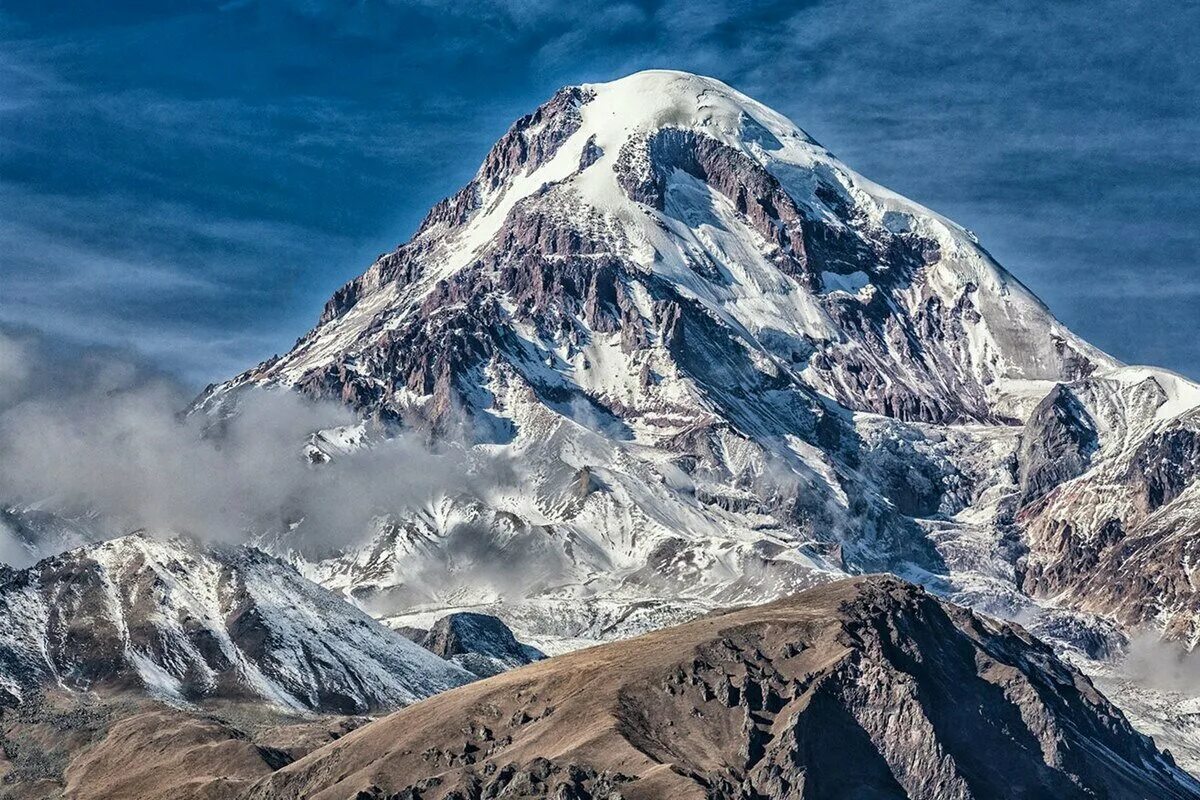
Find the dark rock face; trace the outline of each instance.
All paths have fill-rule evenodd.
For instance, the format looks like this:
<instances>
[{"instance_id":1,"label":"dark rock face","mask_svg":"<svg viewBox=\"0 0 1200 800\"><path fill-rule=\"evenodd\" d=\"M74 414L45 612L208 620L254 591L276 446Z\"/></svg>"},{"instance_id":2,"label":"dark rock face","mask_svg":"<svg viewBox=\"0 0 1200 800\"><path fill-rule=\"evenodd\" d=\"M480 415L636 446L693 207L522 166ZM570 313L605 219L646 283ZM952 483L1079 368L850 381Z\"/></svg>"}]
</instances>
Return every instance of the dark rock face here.
<instances>
[{"instance_id":1,"label":"dark rock face","mask_svg":"<svg viewBox=\"0 0 1200 800\"><path fill-rule=\"evenodd\" d=\"M420 644L429 632L427 629L409 626L393 627L393 630L414 643Z\"/></svg>"},{"instance_id":2,"label":"dark rock face","mask_svg":"<svg viewBox=\"0 0 1200 800\"><path fill-rule=\"evenodd\" d=\"M493 147L480 170L480 176L487 189L495 189L519 172L530 172L550 160L566 140L579 128L582 120L579 108L593 97L590 93L580 87L572 86L561 89L548 101L530 114L519 119Z\"/></svg>"},{"instance_id":3,"label":"dark rock face","mask_svg":"<svg viewBox=\"0 0 1200 800\"><path fill-rule=\"evenodd\" d=\"M1071 605L1113 619L1130 630L1154 625L1167 637L1191 643L1200 632L1200 597L1196 591L1191 567L1200 559L1200 522L1194 490L1154 507L1155 498L1169 495L1172 478L1156 484L1156 477L1164 474L1151 463L1126 483L1110 483L1097 479L1097 486L1072 484L1066 497L1052 496L1048 508L1031 507L1028 518L1023 520L1026 537L1034 546L1023 561L1023 588L1036 596L1054 596ZM1145 456L1149 449L1139 447L1135 457Z\"/></svg>"},{"instance_id":4,"label":"dark rock face","mask_svg":"<svg viewBox=\"0 0 1200 800\"><path fill-rule=\"evenodd\" d=\"M579 108L591 98L578 87L566 87L533 112L519 119L493 147L474 179L452 196L441 201L430 210L413 240L379 259L369 272L341 287L326 305L318 322L324 324L346 314L366 293L397 280L403 285L413 282L421 273L423 263L429 256L431 234L463 226L478 210L484 194L494 191L506 181L537 168L554 156L558 149L579 127L581 120Z\"/></svg>"},{"instance_id":5,"label":"dark rock face","mask_svg":"<svg viewBox=\"0 0 1200 800\"><path fill-rule=\"evenodd\" d=\"M1200 617L1200 595L1196 592L1188 567L1200 558L1200 518L1193 508L1155 516L1136 528L1130 535L1092 553L1081 569L1069 572L1063 584L1066 588L1064 595L1080 607L1105 614L1132 630L1153 623L1161 626L1165 638L1188 642L1195 641Z\"/></svg>"},{"instance_id":6,"label":"dark rock face","mask_svg":"<svg viewBox=\"0 0 1200 800\"><path fill-rule=\"evenodd\" d=\"M496 351L500 310L494 301L484 300L474 307L451 306L449 313L439 315L427 325L412 325L382 334L357 361L370 366L366 375L343 362L336 362L308 373L297 385L298 389L314 397L342 402L369 416L388 422L410 421L391 401L396 391L407 390L433 398L425 412L425 421L436 426L445 421L455 408L459 406L472 370ZM453 293L453 286L444 286L430 302L445 300Z\"/></svg>"},{"instance_id":7,"label":"dark rock face","mask_svg":"<svg viewBox=\"0 0 1200 800\"><path fill-rule=\"evenodd\" d=\"M620 787L633 779L619 773L599 772L573 764L564 766L544 758L536 758L530 763L521 767L511 762L483 774L474 775L462 785L446 794L441 794L445 781L437 776L424 779L397 793L387 794L375 787L360 791L354 796L355 800L421 800L426 797L439 796L447 798L518 798L560 800L589 800L593 798L611 800L623 798ZM445 753L430 753L432 759L452 765L469 758L471 754Z\"/></svg>"},{"instance_id":8,"label":"dark rock face","mask_svg":"<svg viewBox=\"0 0 1200 800\"><path fill-rule=\"evenodd\" d=\"M1187 385L1171 386L1172 376L1137 376L1133 379L1085 381L1058 389L1042 402L1025 432L1019 457L1023 483L1033 498L1014 517L1026 550L1018 562L1022 588L1035 596L1048 597L1118 622L1129 630L1151 625L1189 643L1200 634L1200 604L1197 600L1192 566L1200 556L1196 538L1200 506L1200 416L1194 411L1162 413Z\"/></svg>"},{"instance_id":9,"label":"dark rock face","mask_svg":"<svg viewBox=\"0 0 1200 800\"><path fill-rule=\"evenodd\" d=\"M457 664L481 677L489 677L509 669L528 664L546 657L534 647L519 643L510 628L499 618L485 614L462 612L443 616L418 642L433 653Z\"/></svg>"},{"instance_id":10,"label":"dark rock face","mask_svg":"<svg viewBox=\"0 0 1200 800\"><path fill-rule=\"evenodd\" d=\"M1098 438L1094 422L1080 402L1067 387L1059 383L1036 407L1025 426L1018 455L1020 502L1024 505L1039 499L1056 486L1081 474L1085 471L1098 444Z\"/></svg>"},{"instance_id":11,"label":"dark rock face","mask_svg":"<svg viewBox=\"0 0 1200 800\"><path fill-rule=\"evenodd\" d=\"M325 305L318 320L318 325L325 325L343 316L353 308L363 296L368 295L393 282L398 282L405 285L414 282L422 273L424 261L428 258L432 242L427 238L415 238L391 253L381 255L368 271L339 288ZM303 337L295 345L300 348L304 341Z\"/></svg>"},{"instance_id":12,"label":"dark rock face","mask_svg":"<svg viewBox=\"0 0 1200 800\"><path fill-rule=\"evenodd\" d=\"M740 213L744 214L758 232L778 246L777 266L812 289L818 285L819 278L810 267L805 245L804 214L775 178L761 166L742 153L707 136L674 128L663 128L645 140L631 140L620 155L616 167L619 182L631 198L660 211L664 210L668 179L675 170L680 170L706 183L732 200Z\"/></svg>"},{"instance_id":13,"label":"dark rock face","mask_svg":"<svg viewBox=\"0 0 1200 800\"><path fill-rule=\"evenodd\" d=\"M1149 514L1174 500L1200 476L1200 418L1195 418L1190 426L1186 423L1172 428L1154 433L1141 442L1131 461L1126 477L1135 491L1139 508L1144 513Z\"/></svg>"},{"instance_id":14,"label":"dark rock face","mask_svg":"<svg viewBox=\"0 0 1200 800\"><path fill-rule=\"evenodd\" d=\"M823 289L820 272L845 273L863 271L885 281L907 282L914 272L938 259L937 243L915 237L889 236L877 241L856 227L864 222L850 203L832 185L819 184L815 197L839 209L851 225L834 226L815 218L811 209L804 208L767 169L741 152L700 133L673 128L665 128L644 139L634 139L627 143L615 167L619 182L632 199L664 212L670 179L676 170L686 173L726 196L759 234L776 246L774 260L779 269L813 291Z\"/></svg>"},{"instance_id":15,"label":"dark rock face","mask_svg":"<svg viewBox=\"0 0 1200 800\"><path fill-rule=\"evenodd\" d=\"M297 798L325 792L331 796L448 798L486 796L504 789L518 796L590 798L666 797L714 800L754 798L956 798L1037 797L1133 799L1200 797L1200 786L1126 722L1089 682L1020 628L984 619L892 578L866 578L823 586L773 604L720 615L627 641L570 654L433 699L365 727L353 739L333 743L265 779L249 793L254 798Z\"/></svg>"},{"instance_id":16,"label":"dark rock face","mask_svg":"<svg viewBox=\"0 0 1200 800\"><path fill-rule=\"evenodd\" d=\"M1125 533L1120 519L1109 519L1094 532L1083 524L1056 517L1037 521L1039 560L1024 563L1022 588L1035 596L1050 596L1072 584L1081 576L1095 570L1107 550L1122 540Z\"/></svg>"},{"instance_id":17,"label":"dark rock face","mask_svg":"<svg viewBox=\"0 0 1200 800\"><path fill-rule=\"evenodd\" d=\"M588 168L599 160L603 155L603 150L596 145L594 136L588 138L588 140L584 147L580 160L579 168L581 171Z\"/></svg>"}]
</instances>

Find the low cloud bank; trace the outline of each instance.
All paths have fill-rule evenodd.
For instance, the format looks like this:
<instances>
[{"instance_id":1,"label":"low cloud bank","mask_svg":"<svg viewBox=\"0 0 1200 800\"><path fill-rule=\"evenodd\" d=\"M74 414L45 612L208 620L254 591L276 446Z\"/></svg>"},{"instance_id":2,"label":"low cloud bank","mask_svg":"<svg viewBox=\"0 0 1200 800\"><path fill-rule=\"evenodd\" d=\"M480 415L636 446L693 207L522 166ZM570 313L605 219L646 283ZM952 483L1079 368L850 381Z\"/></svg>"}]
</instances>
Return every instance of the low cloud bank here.
<instances>
[{"instance_id":1,"label":"low cloud bank","mask_svg":"<svg viewBox=\"0 0 1200 800\"><path fill-rule=\"evenodd\" d=\"M1189 693L1200 691L1200 652L1187 650L1179 643L1163 640L1157 635L1147 632L1130 638L1123 665L1124 673L1139 682L1161 690Z\"/></svg>"},{"instance_id":2,"label":"low cloud bank","mask_svg":"<svg viewBox=\"0 0 1200 800\"><path fill-rule=\"evenodd\" d=\"M507 479L507 465L480 461L459 444L447 443L434 451L414 436L398 436L361 451L342 454L325 464L313 464L304 455L305 443L313 432L359 422L340 406L313 402L288 391L255 390L239 398L238 413L214 430L212 417L182 415L191 394L178 383L117 353L98 350L66 355L35 335L0 330L0 507L41 508L64 514L87 514L101 519L112 536L141 527L164 533L183 533L219 541L240 541L252 535L279 533L302 519L305 545L317 549L337 548L366 533L373 518L391 511L427 507L449 493L484 492ZM19 565L23 543L8 529L0 530L0 561Z\"/></svg>"}]
</instances>

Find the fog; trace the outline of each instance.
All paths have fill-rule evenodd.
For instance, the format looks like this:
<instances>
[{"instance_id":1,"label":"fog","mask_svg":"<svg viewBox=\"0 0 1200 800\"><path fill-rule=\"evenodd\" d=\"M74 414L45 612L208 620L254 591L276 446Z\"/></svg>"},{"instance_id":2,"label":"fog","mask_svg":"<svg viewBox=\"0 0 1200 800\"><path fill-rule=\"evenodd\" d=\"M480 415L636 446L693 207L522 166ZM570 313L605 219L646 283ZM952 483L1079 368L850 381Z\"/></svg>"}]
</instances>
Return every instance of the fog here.
<instances>
[{"instance_id":1,"label":"fog","mask_svg":"<svg viewBox=\"0 0 1200 800\"><path fill-rule=\"evenodd\" d=\"M219 541L241 541L254 534L277 532L302 519L305 547L321 550L339 547L366 533L373 517L393 511L426 507L447 494L487 491L512 476L507 464L468 455L462 443L442 441L435 452L415 435L397 436L323 464L312 464L303 451L312 432L358 422L343 407L314 402L284 390L255 390L238 397L238 412L216 427L212 416L182 414L193 398L185 386L115 351L68 353L31 334L0 330L0 507L38 508L58 513L99 515L111 536L142 528L165 534L181 533ZM0 531L0 561L19 565L21 543L6 529Z\"/></svg>"},{"instance_id":2,"label":"fog","mask_svg":"<svg viewBox=\"0 0 1200 800\"><path fill-rule=\"evenodd\" d=\"M1130 638L1123 664L1123 672L1139 682L1161 690L1191 693L1200 691L1200 653L1186 650L1180 643L1163 640L1153 633L1146 632Z\"/></svg>"}]
</instances>

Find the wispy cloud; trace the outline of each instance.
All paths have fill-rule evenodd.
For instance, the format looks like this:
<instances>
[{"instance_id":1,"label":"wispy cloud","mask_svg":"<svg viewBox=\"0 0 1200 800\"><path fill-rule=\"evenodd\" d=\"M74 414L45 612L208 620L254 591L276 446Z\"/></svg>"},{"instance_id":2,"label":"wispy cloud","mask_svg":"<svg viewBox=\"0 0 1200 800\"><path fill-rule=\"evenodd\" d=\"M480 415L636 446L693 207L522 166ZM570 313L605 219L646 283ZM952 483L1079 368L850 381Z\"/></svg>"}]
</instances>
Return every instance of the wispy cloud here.
<instances>
[{"instance_id":1,"label":"wispy cloud","mask_svg":"<svg viewBox=\"0 0 1200 800\"><path fill-rule=\"evenodd\" d=\"M353 247L343 238L276 221L214 218L188 206L163 202L142 204L117 196L76 197L37 194L0 182L0 204L12 212L0 221L0 280L4 281L0 320L12 324L35 326L62 338L135 349L158 358L186 379L201 385L214 377L214 370L238 371L289 342L273 310L287 302L296 302L304 265L317 257L334 258Z\"/></svg>"},{"instance_id":2,"label":"wispy cloud","mask_svg":"<svg viewBox=\"0 0 1200 800\"><path fill-rule=\"evenodd\" d=\"M474 454L450 440L431 451L417 435L399 435L317 467L304 457L304 445L314 431L358 422L348 410L338 404L313 402L293 392L260 390L238 396L239 413L216 428L206 415L179 416L189 397L188 389L118 350L56 348L42 336L0 328L0 464L0 495L6 508L35 508L72 517L86 515L102 533L117 534L144 527L156 534L186 533L210 540L243 541L253 536L290 534L292 545L320 555L369 535L374 518L434 506L444 497L506 488L513 479L512 465L506 458ZM0 517L0 562L22 564L44 553L28 545L55 546L56 541L21 543Z\"/></svg>"}]
</instances>

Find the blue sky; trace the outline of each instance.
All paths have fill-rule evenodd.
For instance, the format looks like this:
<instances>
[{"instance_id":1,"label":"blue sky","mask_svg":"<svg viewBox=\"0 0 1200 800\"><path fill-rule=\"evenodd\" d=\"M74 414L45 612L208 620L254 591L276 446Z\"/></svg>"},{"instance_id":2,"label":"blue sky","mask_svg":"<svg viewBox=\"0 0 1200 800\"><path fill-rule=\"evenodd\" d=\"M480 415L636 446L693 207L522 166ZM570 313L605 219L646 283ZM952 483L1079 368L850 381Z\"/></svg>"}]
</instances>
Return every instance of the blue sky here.
<instances>
[{"instance_id":1,"label":"blue sky","mask_svg":"<svg viewBox=\"0 0 1200 800\"><path fill-rule=\"evenodd\" d=\"M858 171L963 223L1074 330L1126 361L1161 364L1200 379L1200 4L1103 0L1088 2L677 2L619 3L256 2L186 3L163 0L49 3L5 0L0 15L0 323L39 329L57 340L125 348L196 385L221 379L291 345L313 322L330 292L408 236L429 206L464 183L508 124L565 84L610 79L645 67L668 67L714 75L782 111Z\"/></svg>"}]
</instances>

